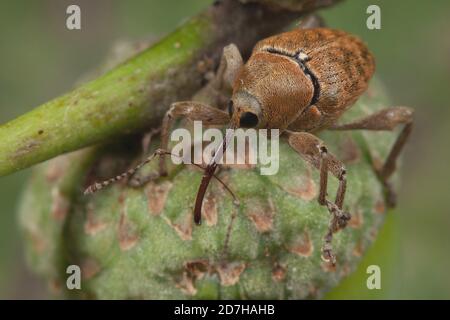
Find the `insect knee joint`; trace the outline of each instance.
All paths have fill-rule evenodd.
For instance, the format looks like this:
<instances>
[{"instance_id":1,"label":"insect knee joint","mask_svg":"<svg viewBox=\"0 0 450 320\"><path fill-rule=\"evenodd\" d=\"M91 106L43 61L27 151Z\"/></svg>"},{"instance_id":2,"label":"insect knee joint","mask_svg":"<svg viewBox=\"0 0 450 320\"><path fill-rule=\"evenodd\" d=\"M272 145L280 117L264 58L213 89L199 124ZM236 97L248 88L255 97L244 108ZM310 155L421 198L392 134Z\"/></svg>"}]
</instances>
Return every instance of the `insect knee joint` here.
<instances>
[{"instance_id":1,"label":"insect knee joint","mask_svg":"<svg viewBox=\"0 0 450 320\"><path fill-rule=\"evenodd\" d=\"M327 154L328 152L327 148L326 147L322 145L318 145L318 148L322 156Z\"/></svg>"},{"instance_id":2,"label":"insect knee joint","mask_svg":"<svg viewBox=\"0 0 450 320\"><path fill-rule=\"evenodd\" d=\"M340 174L338 178L341 181L347 180L346 179L347 172L345 168L341 168L341 170Z\"/></svg>"}]
</instances>

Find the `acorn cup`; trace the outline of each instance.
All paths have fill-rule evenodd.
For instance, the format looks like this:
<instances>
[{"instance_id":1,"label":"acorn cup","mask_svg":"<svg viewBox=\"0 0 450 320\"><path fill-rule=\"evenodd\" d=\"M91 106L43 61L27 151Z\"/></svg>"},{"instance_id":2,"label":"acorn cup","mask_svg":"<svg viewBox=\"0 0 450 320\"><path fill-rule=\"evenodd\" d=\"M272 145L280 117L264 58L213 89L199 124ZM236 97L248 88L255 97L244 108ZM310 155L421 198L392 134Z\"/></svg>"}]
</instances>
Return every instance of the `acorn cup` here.
<instances>
[{"instance_id":1,"label":"acorn cup","mask_svg":"<svg viewBox=\"0 0 450 320\"><path fill-rule=\"evenodd\" d=\"M321 250L330 219L329 211L318 203L319 172L289 147L285 139L280 139L279 170L276 175L260 175L260 165L223 166L217 175L235 193L241 203L237 207L225 187L214 178L205 197L202 211L203 223L199 227L193 223L193 206L203 171L189 165L173 165L169 158L169 175L138 188L130 188L124 180L89 196L83 195L83 190L92 183L113 177L136 165L160 145L155 137L147 154L143 154L140 136L127 137L107 145L88 148L59 157L36 167L24 193L20 209L20 222L24 235L27 259L31 268L47 281L52 293L63 297L97 299L290 299L321 298L356 269L364 254L375 239L384 221L386 209L383 189L373 170L373 165L385 159L396 135L389 132L324 132L318 135L333 153L346 164L348 175L348 187L344 207L352 216L347 227L334 235L333 248L338 262L334 266L322 259ZM370 88L340 120L346 122L370 114L389 105L384 89L377 79L373 79ZM69 275L67 268L72 265L79 266L81 273L81 290L68 290ZM157 158L136 174L142 176L157 170L158 163ZM329 177L329 197L333 198L337 188L337 179Z\"/></svg>"}]
</instances>

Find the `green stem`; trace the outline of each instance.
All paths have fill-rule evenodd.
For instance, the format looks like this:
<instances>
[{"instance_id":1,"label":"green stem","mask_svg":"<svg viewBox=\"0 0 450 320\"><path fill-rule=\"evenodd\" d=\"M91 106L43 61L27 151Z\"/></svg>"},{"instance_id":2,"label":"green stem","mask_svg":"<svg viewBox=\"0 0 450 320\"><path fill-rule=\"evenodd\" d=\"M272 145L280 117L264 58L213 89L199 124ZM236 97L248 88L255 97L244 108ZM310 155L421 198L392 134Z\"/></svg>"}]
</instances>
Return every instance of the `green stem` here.
<instances>
[{"instance_id":1,"label":"green stem","mask_svg":"<svg viewBox=\"0 0 450 320\"><path fill-rule=\"evenodd\" d=\"M187 99L202 86L203 73L198 66L201 59L210 58L216 65L223 46L231 42L235 42L246 55L257 40L279 30L298 17L300 13L280 9L272 10L258 4L244 5L234 0L225 0L188 21L178 29L140 54L100 77L75 89L71 92L53 100L10 122L0 126L0 176L8 174L65 153L122 135L141 131L158 123L170 103L179 100ZM292 2L309 4L304 8L308 10L315 8L310 3L316 3L321 6L331 4L332 0L297 0Z\"/></svg>"}]
</instances>

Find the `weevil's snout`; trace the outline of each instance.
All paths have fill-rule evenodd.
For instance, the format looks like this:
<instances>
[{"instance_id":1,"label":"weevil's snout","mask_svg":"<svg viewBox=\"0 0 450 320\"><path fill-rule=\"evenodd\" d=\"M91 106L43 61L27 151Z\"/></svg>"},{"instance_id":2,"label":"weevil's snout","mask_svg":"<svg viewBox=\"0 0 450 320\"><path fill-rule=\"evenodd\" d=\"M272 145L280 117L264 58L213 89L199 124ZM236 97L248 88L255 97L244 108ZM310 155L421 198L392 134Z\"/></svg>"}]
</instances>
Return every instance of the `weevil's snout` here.
<instances>
[{"instance_id":1,"label":"weevil's snout","mask_svg":"<svg viewBox=\"0 0 450 320\"><path fill-rule=\"evenodd\" d=\"M232 125L237 128L259 128L264 123L260 105L258 101L253 97L247 94L240 93L233 96L229 103L228 108L229 113Z\"/></svg>"}]
</instances>

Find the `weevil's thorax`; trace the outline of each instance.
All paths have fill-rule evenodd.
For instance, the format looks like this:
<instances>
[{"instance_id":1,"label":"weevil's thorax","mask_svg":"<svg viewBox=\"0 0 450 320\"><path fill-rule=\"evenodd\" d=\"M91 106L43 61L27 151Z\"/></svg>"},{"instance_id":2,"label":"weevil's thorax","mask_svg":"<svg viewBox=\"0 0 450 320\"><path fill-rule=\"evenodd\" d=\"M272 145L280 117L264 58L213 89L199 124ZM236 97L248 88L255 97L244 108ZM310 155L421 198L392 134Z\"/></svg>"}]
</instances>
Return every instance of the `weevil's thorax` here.
<instances>
[{"instance_id":1,"label":"weevil's thorax","mask_svg":"<svg viewBox=\"0 0 450 320\"><path fill-rule=\"evenodd\" d=\"M246 64L241 70L236 79L233 90L233 112L231 121L235 126L240 127L239 121L245 112L251 112L258 116L258 123L257 128L270 128L285 129L311 103L314 93L314 87L310 79L293 59L268 52L254 52Z\"/></svg>"}]
</instances>

